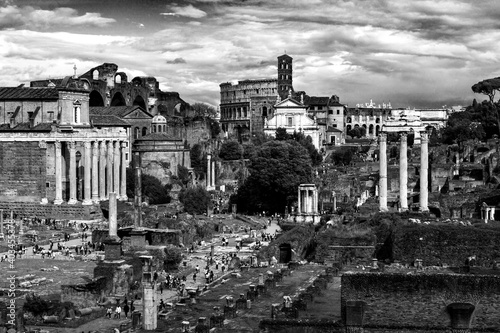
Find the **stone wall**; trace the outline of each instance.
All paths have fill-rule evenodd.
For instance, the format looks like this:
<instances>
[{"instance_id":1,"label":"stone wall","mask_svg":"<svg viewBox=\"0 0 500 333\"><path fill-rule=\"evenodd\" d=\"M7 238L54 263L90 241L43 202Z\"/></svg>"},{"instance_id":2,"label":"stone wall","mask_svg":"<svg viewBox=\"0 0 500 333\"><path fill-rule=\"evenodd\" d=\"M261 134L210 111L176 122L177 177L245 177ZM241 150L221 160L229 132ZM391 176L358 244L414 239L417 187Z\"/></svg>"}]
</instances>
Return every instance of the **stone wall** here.
<instances>
[{"instance_id":1,"label":"stone wall","mask_svg":"<svg viewBox=\"0 0 500 333\"><path fill-rule=\"evenodd\" d=\"M12 211L19 216L26 217L35 216L41 218L49 218L73 220L102 220L102 213L100 207L97 205L90 205L86 206L80 205L69 205L65 204L57 205L48 204L44 205L38 203L26 202L10 202L0 201L0 209L3 209L6 213Z\"/></svg>"},{"instance_id":2,"label":"stone wall","mask_svg":"<svg viewBox=\"0 0 500 333\"><path fill-rule=\"evenodd\" d=\"M45 149L40 149L38 141L28 142L4 142L0 147L0 201L17 201L40 202L41 198L46 197L45 191L46 173L45 167L46 163Z\"/></svg>"},{"instance_id":3,"label":"stone wall","mask_svg":"<svg viewBox=\"0 0 500 333\"><path fill-rule=\"evenodd\" d=\"M402 332L405 328L412 332L428 332L444 330L452 327L450 304L457 303L469 303L475 306L470 322L470 326L474 332L491 332L500 330L500 277L496 276L477 276L452 274L418 274L346 273L341 278L342 289L341 294L342 318L347 325L358 326L363 326L366 332L389 332L393 331ZM358 307L357 316L352 310L353 301L362 306ZM457 326L467 325L466 317Z\"/></svg>"},{"instance_id":4,"label":"stone wall","mask_svg":"<svg viewBox=\"0 0 500 333\"><path fill-rule=\"evenodd\" d=\"M83 308L92 307L96 306L102 294L105 290L106 284L106 278L97 278L97 279L86 284L72 285L61 285L61 302L72 302L76 308Z\"/></svg>"}]
</instances>

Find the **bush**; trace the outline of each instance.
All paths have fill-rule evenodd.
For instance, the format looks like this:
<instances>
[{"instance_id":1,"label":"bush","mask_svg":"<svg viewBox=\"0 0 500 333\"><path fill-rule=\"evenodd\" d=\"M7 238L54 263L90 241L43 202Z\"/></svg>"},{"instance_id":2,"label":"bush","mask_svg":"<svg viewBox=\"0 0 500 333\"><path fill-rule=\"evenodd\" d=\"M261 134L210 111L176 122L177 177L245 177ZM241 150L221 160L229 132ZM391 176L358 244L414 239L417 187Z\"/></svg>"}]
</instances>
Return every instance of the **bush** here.
<instances>
[{"instance_id":1,"label":"bush","mask_svg":"<svg viewBox=\"0 0 500 333\"><path fill-rule=\"evenodd\" d=\"M182 252L180 248L172 245L167 245L165 249L164 250L166 255L166 259L164 261L164 266L166 270L176 270L183 259L182 254Z\"/></svg>"},{"instance_id":2,"label":"bush","mask_svg":"<svg viewBox=\"0 0 500 333\"><path fill-rule=\"evenodd\" d=\"M142 174L141 177L142 193L143 201L145 197L149 198L149 204L159 204L170 203L171 199L169 195L169 185L162 185L160 180L153 176L146 174ZM127 168L126 172L127 182L127 195L130 199L135 197L135 170L131 168Z\"/></svg>"},{"instance_id":3,"label":"bush","mask_svg":"<svg viewBox=\"0 0 500 333\"><path fill-rule=\"evenodd\" d=\"M187 213L192 214L201 214L206 213L211 199L209 194L204 187L198 186L199 187L186 188L181 190L179 194L179 198L180 202L184 205L184 209Z\"/></svg>"}]
</instances>

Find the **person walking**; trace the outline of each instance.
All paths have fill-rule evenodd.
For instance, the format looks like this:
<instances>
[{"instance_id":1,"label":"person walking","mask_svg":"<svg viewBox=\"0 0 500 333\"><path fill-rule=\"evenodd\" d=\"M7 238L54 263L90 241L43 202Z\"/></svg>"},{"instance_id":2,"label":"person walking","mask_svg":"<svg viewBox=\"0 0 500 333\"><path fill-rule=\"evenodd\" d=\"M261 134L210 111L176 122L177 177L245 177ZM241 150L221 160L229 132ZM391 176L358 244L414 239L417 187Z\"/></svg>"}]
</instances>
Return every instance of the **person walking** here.
<instances>
[{"instance_id":1,"label":"person walking","mask_svg":"<svg viewBox=\"0 0 500 333\"><path fill-rule=\"evenodd\" d=\"M126 301L123 309L125 314L125 317L128 318L128 313L130 309L127 301Z\"/></svg>"},{"instance_id":2,"label":"person walking","mask_svg":"<svg viewBox=\"0 0 500 333\"><path fill-rule=\"evenodd\" d=\"M121 305L117 305L116 309L115 310L115 318L116 318L120 319L121 318L121 314L122 310L120 306Z\"/></svg>"}]
</instances>

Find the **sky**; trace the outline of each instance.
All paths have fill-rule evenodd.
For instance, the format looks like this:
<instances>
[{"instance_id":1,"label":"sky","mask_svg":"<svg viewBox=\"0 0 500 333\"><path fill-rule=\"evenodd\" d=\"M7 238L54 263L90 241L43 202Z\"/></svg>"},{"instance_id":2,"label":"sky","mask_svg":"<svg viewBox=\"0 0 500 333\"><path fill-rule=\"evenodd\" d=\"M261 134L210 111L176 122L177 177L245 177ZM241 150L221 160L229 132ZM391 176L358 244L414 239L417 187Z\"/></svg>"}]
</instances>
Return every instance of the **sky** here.
<instances>
[{"instance_id":1,"label":"sky","mask_svg":"<svg viewBox=\"0 0 500 333\"><path fill-rule=\"evenodd\" d=\"M79 75L104 62L114 63L131 79L136 76L155 76L163 91L176 91L188 103L202 102L217 106L220 101L220 83L248 79L277 78L277 57L285 53L293 58L293 85L295 90L304 91L311 96L339 96L342 103L352 106L372 100L376 104L391 102L393 107L436 107L471 104L473 97L481 101L487 98L471 92L471 86L484 79L500 76L500 7L496 0L272 0L178 0L0 0L0 86L16 86L33 80L64 77L73 74L75 64Z\"/></svg>"}]
</instances>

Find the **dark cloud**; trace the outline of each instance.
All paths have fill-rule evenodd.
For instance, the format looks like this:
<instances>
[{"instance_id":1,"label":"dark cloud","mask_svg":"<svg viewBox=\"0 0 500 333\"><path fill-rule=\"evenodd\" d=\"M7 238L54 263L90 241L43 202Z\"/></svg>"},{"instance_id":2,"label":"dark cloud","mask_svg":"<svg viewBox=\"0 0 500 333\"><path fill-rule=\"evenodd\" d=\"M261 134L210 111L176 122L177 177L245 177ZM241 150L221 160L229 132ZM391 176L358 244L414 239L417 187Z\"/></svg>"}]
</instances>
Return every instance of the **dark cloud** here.
<instances>
[{"instance_id":1,"label":"dark cloud","mask_svg":"<svg viewBox=\"0 0 500 333\"><path fill-rule=\"evenodd\" d=\"M165 63L170 64L180 64L187 63L185 62L187 61L182 58L175 58L175 59L171 61L168 61Z\"/></svg>"}]
</instances>

